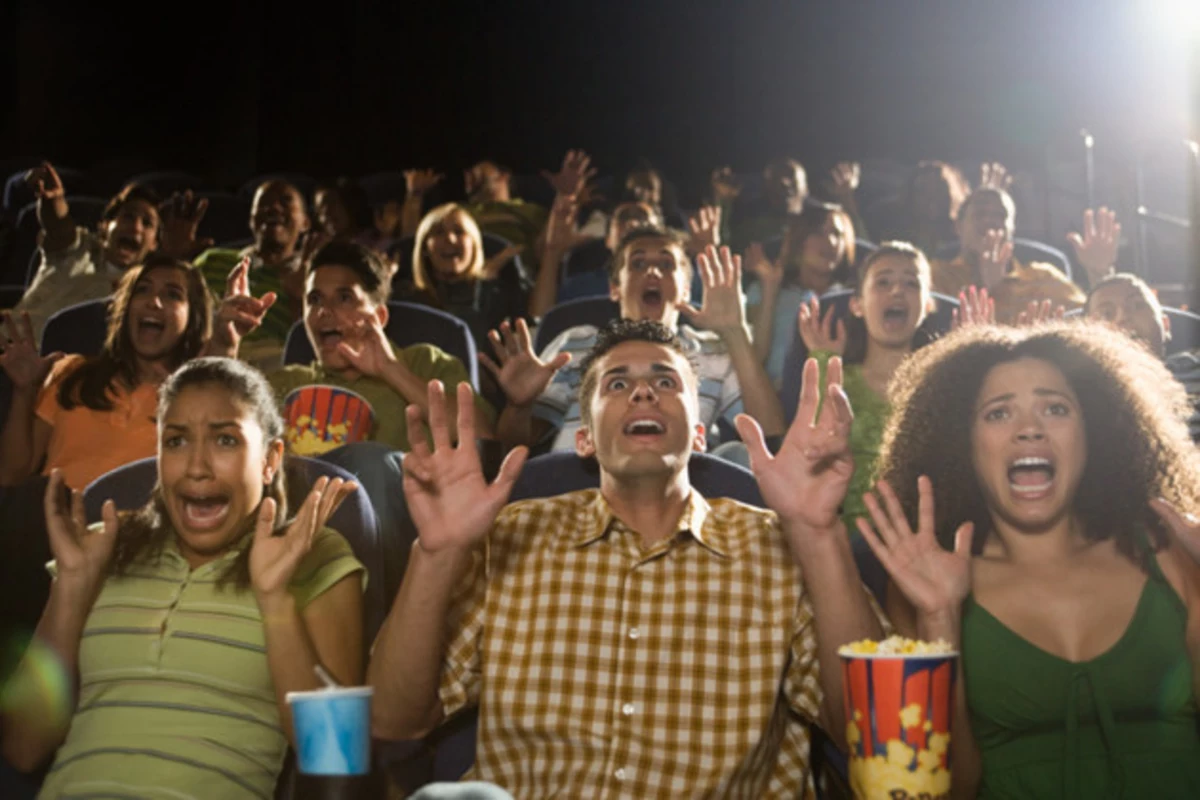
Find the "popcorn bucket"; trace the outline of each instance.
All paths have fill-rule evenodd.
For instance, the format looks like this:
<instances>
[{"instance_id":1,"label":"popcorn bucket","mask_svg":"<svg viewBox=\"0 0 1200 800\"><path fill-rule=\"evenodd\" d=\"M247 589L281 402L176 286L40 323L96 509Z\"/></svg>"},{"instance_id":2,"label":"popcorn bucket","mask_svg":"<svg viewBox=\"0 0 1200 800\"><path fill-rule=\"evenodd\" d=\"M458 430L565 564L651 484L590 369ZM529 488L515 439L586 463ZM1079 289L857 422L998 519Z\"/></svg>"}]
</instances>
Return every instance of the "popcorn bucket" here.
<instances>
[{"instance_id":1,"label":"popcorn bucket","mask_svg":"<svg viewBox=\"0 0 1200 800\"><path fill-rule=\"evenodd\" d=\"M295 390L285 397L283 410L286 442L291 453L304 456L318 456L343 445L367 440L374 426L374 410L366 400L354 392L338 387L326 385L308 385Z\"/></svg>"},{"instance_id":2,"label":"popcorn bucket","mask_svg":"<svg viewBox=\"0 0 1200 800\"><path fill-rule=\"evenodd\" d=\"M851 789L858 800L936 800L950 797L950 728L953 714L957 653L917 643L915 649L925 652L866 652L858 644L841 649Z\"/></svg>"}]
</instances>

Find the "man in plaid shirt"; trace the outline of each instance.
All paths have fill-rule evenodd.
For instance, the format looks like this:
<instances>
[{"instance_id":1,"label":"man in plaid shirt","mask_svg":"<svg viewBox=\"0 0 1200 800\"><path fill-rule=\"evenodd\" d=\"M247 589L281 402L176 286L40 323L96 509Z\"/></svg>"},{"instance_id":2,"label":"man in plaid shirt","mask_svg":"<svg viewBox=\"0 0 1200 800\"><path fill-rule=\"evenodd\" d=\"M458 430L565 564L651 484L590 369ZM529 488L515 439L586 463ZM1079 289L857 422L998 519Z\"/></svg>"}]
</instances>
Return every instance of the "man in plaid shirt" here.
<instances>
[{"instance_id":1,"label":"man in plaid shirt","mask_svg":"<svg viewBox=\"0 0 1200 800\"><path fill-rule=\"evenodd\" d=\"M816 362L807 365L799 415L775 458L768 454L757 422L743 415L737 420L764 498L774 511L699 496L688 484L688 454L705 449L694 372L678 339L658 323L625 321L607 327L582 366L583 423L575 439L579 455L598 459L601 488L503 506L526 456L522 448L511 453L491 486L484 480L472 442L471 415L459 414L460 447L450 446L441 385L430 383L429 422L434 448L420 434L420 414L409 408L414 447L404 463L406 499L419 534L402 587L376 644L368 675L374 688L373 733L383 739L419 738L459 711L480 707L477 754L471 777L499 785L517 797L810 797L809 723L817 723L841 742L844 726L838 646L881 635L883 625L859 578L838 509L854 467L847 444L852 412L840 386L841 362L831 361L820 419ZM458 408L470 409L470 388L459 386Z\"/></svg>"}]
</instances>

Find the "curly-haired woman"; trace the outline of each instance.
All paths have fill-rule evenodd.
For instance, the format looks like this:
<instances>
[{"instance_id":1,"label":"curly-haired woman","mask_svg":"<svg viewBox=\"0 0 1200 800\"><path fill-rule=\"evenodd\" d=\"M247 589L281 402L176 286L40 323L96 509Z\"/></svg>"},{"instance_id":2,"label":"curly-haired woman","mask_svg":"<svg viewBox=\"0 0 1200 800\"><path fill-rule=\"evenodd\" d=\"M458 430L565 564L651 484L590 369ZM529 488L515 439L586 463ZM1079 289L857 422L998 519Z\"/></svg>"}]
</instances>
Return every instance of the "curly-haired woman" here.
<instances>
[{"instance_id":1,"label":"curly-haired woman","mask_svg":"<svg viewBox=\"0 0 1200 800\"><path fill-rule=\"evenodd\" d=\"M893 579L888 605L898 628L919 636L949 638L963 653L954 748L955 795L993 798L1200 797L1200 730L1196 703L1200 658L1200 527L1185 514L1200 511L1200 457L1179 416L1187 401L1158 360L1118 333L1093 325L1059 323L1031 329L974 328L960 331L918 352L900 369L891 387L893 409L880 455L878 496L865 498L877 533L863 520L858 524Z\"/></svg>"}]
</instances>

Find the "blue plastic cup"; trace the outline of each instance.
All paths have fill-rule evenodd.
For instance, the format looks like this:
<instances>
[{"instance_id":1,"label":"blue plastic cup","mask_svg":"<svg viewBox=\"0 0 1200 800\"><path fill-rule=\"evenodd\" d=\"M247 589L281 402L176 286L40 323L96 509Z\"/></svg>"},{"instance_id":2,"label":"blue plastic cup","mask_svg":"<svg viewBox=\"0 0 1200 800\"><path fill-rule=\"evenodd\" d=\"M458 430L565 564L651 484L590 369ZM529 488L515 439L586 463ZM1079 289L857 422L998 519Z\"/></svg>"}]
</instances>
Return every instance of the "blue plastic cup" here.
<instances>
[{"instance_id":1,"label":"blue plastic cup","mask_svg":"<svg viewBox=\"0 0 1200 800\"><path fill-rule=\"evenodd\" d=\"M291 708L296 744L298 769L302 773L312 775L364 775L370 772L370 708L373 688L368 686L356 686L287 693L286 700Z\"/></svg>"}]
</instances>

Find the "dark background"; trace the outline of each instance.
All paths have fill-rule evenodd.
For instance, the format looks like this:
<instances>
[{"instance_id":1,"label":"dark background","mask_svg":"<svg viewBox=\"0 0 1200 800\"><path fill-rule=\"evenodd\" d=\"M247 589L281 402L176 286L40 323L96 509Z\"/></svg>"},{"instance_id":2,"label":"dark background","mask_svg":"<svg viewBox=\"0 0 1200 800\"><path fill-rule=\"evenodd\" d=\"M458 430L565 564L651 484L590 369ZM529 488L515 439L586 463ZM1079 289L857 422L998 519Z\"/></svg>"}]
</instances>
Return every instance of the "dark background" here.
<instances>
[{"instance_id":1,"label":"dark background","mask_svg":"<svg viewBox=\"0 0 1200 800\"><path fill-rule=\"evenodd\" d=\"M695 188L718 161L748 170L783 152L819 166L839 158L997 157L1017 165L1042 165L1048 144L1069 151L1082 125L1098 134L1098 152L1116 161L1137 141L1196 133L1184 42L1159 10L1167 2L992 2L920 0L761 3L690 1L379 3L345 0L312 8L279 0L137 5L10 0L0 13L0 44L7 112L0 128L0 154L49 156L83 168L105 159L141 157L158 167L180 167L228 181L277 167L347 174L426 164L452 169L488 155L525 172L556 164L567 147L584 147L612 172L645 155L687 188Z\"/></svg>"}]
</instances>

